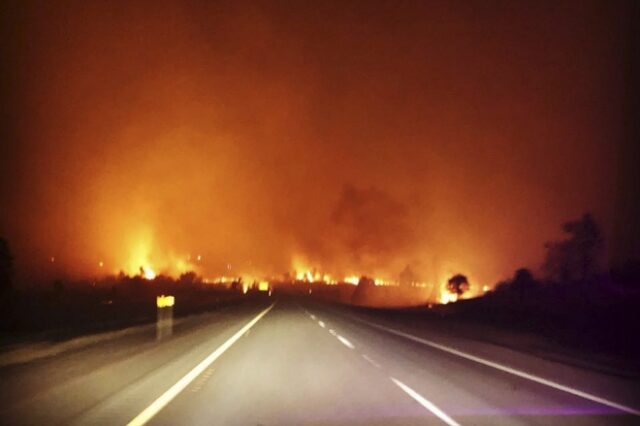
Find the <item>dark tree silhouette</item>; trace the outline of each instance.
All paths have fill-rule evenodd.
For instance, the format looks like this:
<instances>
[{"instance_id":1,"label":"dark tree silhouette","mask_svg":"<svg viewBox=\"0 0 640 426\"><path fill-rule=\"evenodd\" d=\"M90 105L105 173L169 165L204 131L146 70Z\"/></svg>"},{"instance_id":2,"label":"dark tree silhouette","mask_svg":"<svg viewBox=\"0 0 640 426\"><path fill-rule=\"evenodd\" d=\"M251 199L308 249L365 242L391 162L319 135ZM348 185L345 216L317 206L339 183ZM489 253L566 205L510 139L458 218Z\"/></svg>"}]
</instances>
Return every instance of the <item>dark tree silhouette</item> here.
<instances>
[{"instance_id":1,"label":"dark tree silhouette","mask_svg":"<svg viewBox=\"0 0 640 426\"><path fill-rule=\"evenodd\" d=\"M243 281L241 277L236 278L231 284L230 288L235 291L242 291L243 289Z\"/></svg>"},{"instance_id":2,"label":"dark tree silhouette","mask_svg":"<svg viewBox=\"0 0 640 426\"><path fill-rule=\"evenodd\" d=\"M187 271L189 272L182 273L178 279L178 283L181 285L190 285L200 283L200 279L196 273L192 271Z\"/></svg>"},{"instance_id":3,"label":"dark tree silhouette","mask_svg":"<svg viewBox=\"0 0 640 426\"><path fill-rule=\"evenodd\" d=\"M534 288L536 284L535 278L530 270L526 268L521 268L516 270L513 278L512 283L513 287L517 289L522 291L526 291L530 290Z\"/></svg>"},{"instance_id":4,"label":"dark tree silhouette","mask_svg":"<svg viewBox=\"0 0 640 426\"><path fill-rule=\"evenodd\" d=\"M469 284L468 280L466 276L461 274L456 274L448 280L447 285L447 290L451 293L456 294L459 296L461 295L469 289Z\"/></svg>"},{"instance_id":5,"label":"dark tree silhouette","mask_svg":"<svg viewBox=\"0 0 640 426\"><path fill-rule=\"evenodd\" d=\"M413 286L418 280L415 273L413 271L409 265L408 264L400 274L399 277L399 284L406 287Z\"/></svg>"},{"instance_id":6,"label":"dark tree silhouette","mask_svg":"<svg viewBox=\"0 0 640 426\"><path fill-rule=\"evenodd\" d=\"M357 288L363 289L367 289L375 287L375 282L373 279L366 276L361 276L359 279L358 283Z\"/></svg>"},{"instance_id":7,"label":"dark tree silhouette","mask_svg":"<svg viewBox=\"0 0 640 426\"><path fill-rule=\"evenodd\" d=\"M531 302L537 287L537 283L531 271L526 268L521 268L516 270L513 279L508 283L508 287L507 289L512 291L516 301L521 304Z\"/></svg>"},{"instance_id":8,"label":"dark tree silhouette","mask_svg":"<svg viewBox=\"0 0 640 426\"><path fill-rule=\"evenodd\" d=\"M0 238L0 293L7 291L12 288L13 264L13 259L7 242L4 238Z\"/></svg>"},{"instance_id":9,"label":"dark tree silhouette","mask_svg":"<svg viewBox=\"0 0 640 426\"><path fill-rule=\"evenodd\" d=\"M370 296L373 288L375 288L375 281L371 278L365 276L361 276L359 280L357 287L352 296L352 302L356 304L361 304L365 303Z\"/></svg>"},{"instance_id":10,"label":"dark tree silhouette","mask_svg":"<svg viewBox=\"0 0 640 426\"><path fill-rule=\"evenodd\" d=\"M590 213L585 213L581 219L567 222L562 225L563 231L570 236L566 239L558 242L546 243L547 253L543 266L543 270L549 279L560 283L581 282L586 282L595 277L599 270L604 243L600 228Z\"/></svg>"}]
</instances>

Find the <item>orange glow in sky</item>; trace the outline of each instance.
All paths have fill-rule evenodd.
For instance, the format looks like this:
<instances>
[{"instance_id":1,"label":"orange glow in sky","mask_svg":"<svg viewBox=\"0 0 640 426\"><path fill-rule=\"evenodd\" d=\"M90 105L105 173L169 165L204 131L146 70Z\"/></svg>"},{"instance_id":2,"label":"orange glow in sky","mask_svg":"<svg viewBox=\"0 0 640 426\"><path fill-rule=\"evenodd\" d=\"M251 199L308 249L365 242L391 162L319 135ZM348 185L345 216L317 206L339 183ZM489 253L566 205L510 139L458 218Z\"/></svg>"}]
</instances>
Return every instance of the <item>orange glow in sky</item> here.
<instances>
[{"instance_id":1,"label":"orange glow in sky","mask_svg":"<svg viewBox=\"0 0 640 426\"><path fill-rule=\"evenodd\" d=\"M544 254L543 243L558 236L560 224L589 210L603 220L606 233L611 230L616 151L621 135L620 105L625 92L619 75L623 52L617 47L627 28L618 24L623 12L614 6L583 4L551 9L534 1L519 8L494 4L491 13L470 13L478 5L410 2L399 8L377 3L364 16L356 6L339 2L240 5L235 2L140 2L125 8L109 2L79 2L63 8L23 6L9 41L19 47L11 60L11 137L0 153L7 189L2 191L0 227L16 255L16 266L24 274L83 276L110 273L176 276L191 269L206 277L281 277L286 273L303 280L354 283L364 274L392 284L409 264L418 282L441 286L456 272L469 276L474 295L523 266L538 267ZM611 19L591 19L606 13Z\"/></svg>"}]
</instances>

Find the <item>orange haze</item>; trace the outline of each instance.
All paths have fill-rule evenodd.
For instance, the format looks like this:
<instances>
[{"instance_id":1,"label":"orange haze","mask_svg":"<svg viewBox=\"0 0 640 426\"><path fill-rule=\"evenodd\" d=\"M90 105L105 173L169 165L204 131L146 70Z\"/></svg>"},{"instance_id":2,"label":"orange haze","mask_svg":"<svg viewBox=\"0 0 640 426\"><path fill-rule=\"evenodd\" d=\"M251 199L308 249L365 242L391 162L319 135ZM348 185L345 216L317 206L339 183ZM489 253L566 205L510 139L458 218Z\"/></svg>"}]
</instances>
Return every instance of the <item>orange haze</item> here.
<instances>
[{"instance_id":1,"label":"orange haze","mask_svg":"<svg viewBox=\"0 0 640 426\"><path fill-rule=\"evenodd\" d=\"M393 281L408 263L422 281L441 281L449 274L465 272L476 285L494 283L524 264L535 268L542 259L544 241L558 237L560 223L590 210L610 228L617 147L623 139L624 45L629 30L625 4L581 2L557 3L341 2L171 2L45 2L7 6L5 46L11 60L4 81L10 95L10 137L3 151L1 232L10 241L21 273L86 275L124 271L135 274L142 265L171 275L193 268L207 278L222 275L280 276L303 262L304 267L340 277L365 273Z\"/></svg>"}]
</instances>

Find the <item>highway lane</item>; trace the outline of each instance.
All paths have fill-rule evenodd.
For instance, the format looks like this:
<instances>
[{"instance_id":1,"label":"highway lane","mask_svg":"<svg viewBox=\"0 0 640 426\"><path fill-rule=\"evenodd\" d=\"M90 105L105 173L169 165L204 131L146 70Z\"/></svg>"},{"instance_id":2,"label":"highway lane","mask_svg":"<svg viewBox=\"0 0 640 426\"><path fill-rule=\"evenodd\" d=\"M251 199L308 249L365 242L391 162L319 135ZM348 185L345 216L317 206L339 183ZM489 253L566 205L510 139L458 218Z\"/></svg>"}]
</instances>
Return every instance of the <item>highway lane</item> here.
<instances>
[{"instance_id":1,"label":"highway lane","mask_svg":"<svg viewBox=\"0 0 640 426\"><path fill-rule=\"evenodd\" d=\"M190 368L222 343L258 312L272 302L268 300L249 300L241 305L228 307L206 314L193 316L178 325L171 340L156 342L154 329L116 340L104 342L56 356L24 364L0 368L0 425L78 424L125 424L139 412L148 401L148 397L169 386L185 374ZM139 395L129 395L134 388Z\"/></svg>"},{"instance_id":2,"label":"highway lane","mask_svg":"<svg viewBox=\"0 0 640 426\"><path fill-rule=\"evenodd\" d=\"M616 409L437 350L353 320L321 305L282 301L273 311L208 372L206 377L178 397L152 420L151 424L174 424L181 419L190 424L272 425L427 424L511 424L635 424L637 419Z\"/></svg>"},{"instance_id":3,"label":"highway lane","mask_svg":"<svg viewBox=\"0 0 640 426\"><path fill-rule=\"evenodd\" d=\"M640 399L638 381L613 377L549 361L495 346L449 336L438 336L374 316L355 313L349 309L313 303L305 307L311 315L326 326L339 330L366 358L375 362L377 368L385 370L390 377L398 378L462 424L583 424L638 424L638 417L606 404L596 402L570 392L580 393L586 390L587 396L600 397L608 402L620 404L637 412ZM441 343L446 350L461 351L461 356L425 345L417 340ZM477 358L531 378L524 378L468 358ZM539 378L548 379L553 385L562 384L569 389L563 390L534 381ZM399 332L416 340L388 332L385 329Z\"/></svg>"},{"instance_id":4,"label":"highway lane","mask_svg":"<svg viewBox=\"0 0 640 426\"><path fill-rule=\"evenodd\" d=\"M269 310L272 299L256 300L193 320L167 342L155 343L150 336L133 336L49 359L0 370L2 380L0 418L1 424L126 424L132 420L138 424L303 425L542 424L638 424L639 418L612 407L424 344L384 330L390 323L375 318L359 316L351 311L300 299L282 298ZM574 373L584 380L567 385L595 383L606 397L611 397L609 386L619 384L613 395L636 394L637 383L611 378L601 382L589 371ZM520 369L530 366L537 375L543 366L548 376L565 379L562 366L539 363L524 356L512 365ZM455 346L476 354L480 350L473 342L458 338ZM499 349L485 350L480 355L491 356L503 366L505 359ZM404 325L405 332L419 335L418 331ZM636 401L632 395L622 402L628 405Z\"/></svg>"},{"instance_id":5,"label":"highway lane","mask_svg":"<svg viewBox=\"0 0 640 426\"><path fill-rule=\"evenodd\" d=\"M406 425L441 424L435 419L429 419L424 410L389 380L384 373L371 367L359 354L342 341L327 328L323 328L309 318L303 309L293 301L281 300L268 315L250 331L248 336L237 343L211 368L210 373L180 395L152 420L151 424L172 425L182 422L187 424L204 425L216 424L231 425Z\"/></svg>"},{"instance_id":6,"label":"highway lane","mask_svg":"<svg viewBox=\"0 0 640 426\"><path fill-rule=\"evenodd\" d=\"M458 350L462 351L461 357L471 356L479 358L481 364L492 363L497 365L497 369L507 367L530 376L551 380L560 385L565 385L577 390L631 407L638 407L640 403L640 388L638 384L638 376L633 369L627 371L623 369L623 364L619 362L615 368L597 362L588 356L584 357L575 351L570 352L556 344L555 352L550 353L552 342L531 341L528 335L506 330L490 328L467 323L461 328L450 322L427 315L415 315L415 312L395 312L356 308L342 305L314 304L312 309L326 311L331 316L343 320L344 325L349 326L354 322L367 324L371 328L386 331L393 336L401 335L401 340L424 341L443 346L445 351Z\"/></svg>"}]
</instances>

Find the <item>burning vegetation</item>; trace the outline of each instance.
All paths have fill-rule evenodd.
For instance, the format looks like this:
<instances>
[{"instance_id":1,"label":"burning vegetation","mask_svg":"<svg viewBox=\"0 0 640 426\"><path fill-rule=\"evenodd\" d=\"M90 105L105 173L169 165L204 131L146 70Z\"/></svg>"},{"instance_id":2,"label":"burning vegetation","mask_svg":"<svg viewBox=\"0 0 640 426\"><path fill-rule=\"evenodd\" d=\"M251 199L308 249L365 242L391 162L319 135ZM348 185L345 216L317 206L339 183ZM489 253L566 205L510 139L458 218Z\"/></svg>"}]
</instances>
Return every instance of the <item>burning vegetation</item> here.
<instances>
[{"instance_id":1,"label":"burning vegetation","mask_svg":"<svg viewBox=\"0 0 640 426\"><path fill-rule=\"evenodd\" d=\"M522 8L501 8L497 14L468 14L468 5L428 5L416 1L400 8L376 5L365 18L358 7L329 2L315 5L310 13L307 3L240 6L235 1L170 3L155 7L79 2L60 7L15 3L6 39L7 135L0 146L0 232L11 244L11 273L2 272L2 283L12 281L14 289L52 290L51 283L97 282L108 276L159 287L164 278L178 282L193 273L204 286L230 286L248 293L255 283L296 285L313 293L338 292L344 301L398 306L462 301L531 285L501 285L494 291L495 283L586 282L619 262L632 262L614 276L632 277L637 248L637 198L631 190L637 137L625 133L636 86L623 39L635 35L624 6L592 4L552 9L535 3ZM584 211L594 214L565 224L566 239L543 247L543 238L558 236L557 224ZM544 21L546 38L531 37L527 30ZM524 266L532 273L515 277L504 279ZM392 32L384 30L389 22L398 23Z\"/></svg>"}]
</instances>

